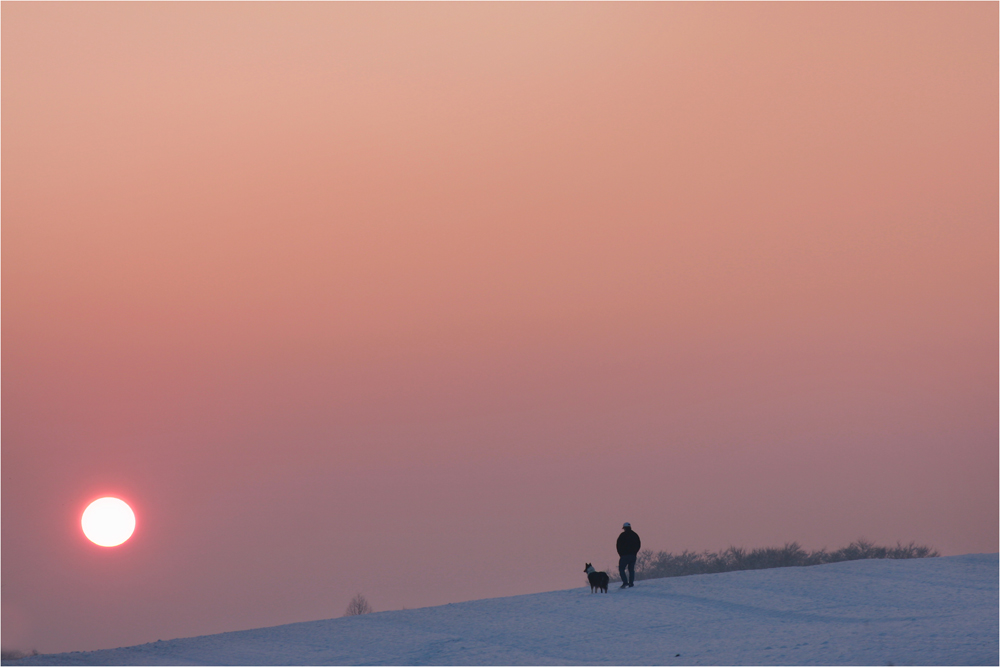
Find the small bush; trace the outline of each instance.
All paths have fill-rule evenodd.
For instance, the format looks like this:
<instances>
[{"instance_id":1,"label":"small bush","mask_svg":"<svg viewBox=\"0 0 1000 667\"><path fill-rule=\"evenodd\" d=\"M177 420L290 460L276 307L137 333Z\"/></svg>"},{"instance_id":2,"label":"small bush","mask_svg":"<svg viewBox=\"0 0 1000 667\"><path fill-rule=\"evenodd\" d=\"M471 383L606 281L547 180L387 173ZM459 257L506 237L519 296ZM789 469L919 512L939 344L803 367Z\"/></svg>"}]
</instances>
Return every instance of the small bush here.
<instances>
[{"instance_id":1,"label":"small bush","mask_svg":"<svg viewBox=\"0 0 1000 667\"><path fill-rule=\"evenodd\" d=\"M364 596L359 593L351 600L347 607L344 616L352 616L372 613L373 610Z\"/></svg>"},{"instance_id":2,"label":"small bush","mask_svg":"<svg viewBox=\"0 0 1000 667\"><path fill-rule=\"evenodd\" d=\"M911 543L904 545L899 543L894 547L882 547L864 539L859 539L846 547L830 552L823 549L807 553L797 542L788 543L781 548L772 547L749 550L734 546L717 553L708 552L698 553L685 550L679 554L644 550L638 554L635 569L635 580L748 570L795 566L805 566L864 559L899 559L937 557L939 553L932 548ZM620 581L616 565L608 570L613 580Z\"/></svg>"},{"instance_id":3,"label":"small bush","mask_svg":"<svg viewBox=\"0 0 1000 667\"><path fill-rule=\"evenodd\" d=\"M29 654L18 650L12 650L4 649L0 651L0 659L5 660L18 660L26 657L38 655L38 650L32 650Z\"/></svg>"}]
</instances>

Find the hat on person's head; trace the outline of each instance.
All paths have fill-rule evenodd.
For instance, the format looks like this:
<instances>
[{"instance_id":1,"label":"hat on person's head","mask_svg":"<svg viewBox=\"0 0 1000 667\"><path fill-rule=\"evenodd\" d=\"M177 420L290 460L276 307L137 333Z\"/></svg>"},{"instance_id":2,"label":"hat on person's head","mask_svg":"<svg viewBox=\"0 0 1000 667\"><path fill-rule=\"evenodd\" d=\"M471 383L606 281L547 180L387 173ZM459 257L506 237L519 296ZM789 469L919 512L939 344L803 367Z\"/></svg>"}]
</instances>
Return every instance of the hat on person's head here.
<instances>
[{"instance_id":1,"label":"hat on person's head","mask_svg":"<svg viewBox=\"0 0 1000 667\"><path fill-rule=\"evenodd\" d=\"M632 525L628 522L626 522L623 524L623 528L630 528L631 526Z\"/></svg>"}]
</instances>

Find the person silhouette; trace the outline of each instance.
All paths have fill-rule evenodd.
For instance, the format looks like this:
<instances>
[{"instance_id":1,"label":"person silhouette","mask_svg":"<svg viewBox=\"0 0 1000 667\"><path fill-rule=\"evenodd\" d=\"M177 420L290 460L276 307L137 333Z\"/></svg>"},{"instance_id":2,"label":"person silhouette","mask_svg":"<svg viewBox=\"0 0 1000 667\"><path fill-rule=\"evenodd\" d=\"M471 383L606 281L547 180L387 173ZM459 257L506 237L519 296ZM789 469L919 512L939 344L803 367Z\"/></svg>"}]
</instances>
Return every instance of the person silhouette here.
<instances>
[{"instance_id":1,"label":"person silhouette","mask_svg":"<svg viewBox=\"0 0 1000 667\"><path fill-rule=\"evenodd\" d=\"M617 551L620 557L619 562L619 571L622 582L621 588L630 588L634 586L634 570L638 553L641 546L641 541L637 533L633 531L629 522L623 523L623 532L619 535L616 545ZM626 576L626 567L627 571L628 576Z\"/></svg>"}]
</instances>

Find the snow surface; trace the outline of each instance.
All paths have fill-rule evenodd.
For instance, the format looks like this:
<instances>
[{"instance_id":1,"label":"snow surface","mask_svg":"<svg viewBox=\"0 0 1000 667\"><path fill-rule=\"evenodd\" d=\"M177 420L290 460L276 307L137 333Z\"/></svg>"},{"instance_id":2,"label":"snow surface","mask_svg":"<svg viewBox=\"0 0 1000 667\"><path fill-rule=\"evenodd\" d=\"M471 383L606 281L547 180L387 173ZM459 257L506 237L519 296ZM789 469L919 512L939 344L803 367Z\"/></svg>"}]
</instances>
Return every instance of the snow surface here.
<instances>
[{"instance_id":1,"label":"snow surface","mask_svg":"<svg viewBox=\"0 0 1000 667\"><path fill-rule=\"evenodd\" d=\"M566 590L311 622L152 643L127 648L35 656L3 664L29 665L214 664L401 664L655 664L659 665L838 664L993 664L999 663L998 554L909 560L866 560L834 564L647 580L626 591L613 586L609 594L591 594L588 586Z\"/></svg>"}]
</instances>

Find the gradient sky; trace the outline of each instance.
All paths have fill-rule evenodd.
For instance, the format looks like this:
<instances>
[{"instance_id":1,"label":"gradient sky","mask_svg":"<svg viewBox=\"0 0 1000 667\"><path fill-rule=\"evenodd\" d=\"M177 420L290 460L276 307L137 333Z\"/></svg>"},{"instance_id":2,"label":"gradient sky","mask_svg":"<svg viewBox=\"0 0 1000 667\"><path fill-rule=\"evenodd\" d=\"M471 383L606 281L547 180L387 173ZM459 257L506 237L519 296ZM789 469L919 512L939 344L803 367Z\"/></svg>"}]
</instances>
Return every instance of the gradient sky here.
<instances>
[{"instance_id":1,"label":"gradient sky","mask_svg":"<svg viewBox=\"0 0 1000 667\"><path fill-rule=\"evenodd\" d=\"M5 649L82 650L339 616L357 591L379 611L583 585L583 563L611 566L621 521L631 521L648 549L677 551L780 545L838 548L857 538L926 543L947 555L998 550L998 3L556 4L4 3L2 7L2 636ZM130 542L108 550L85 541L78 520L89 501L110 493L131 502L139 524Z\"/></svg>"}]
</instances>

